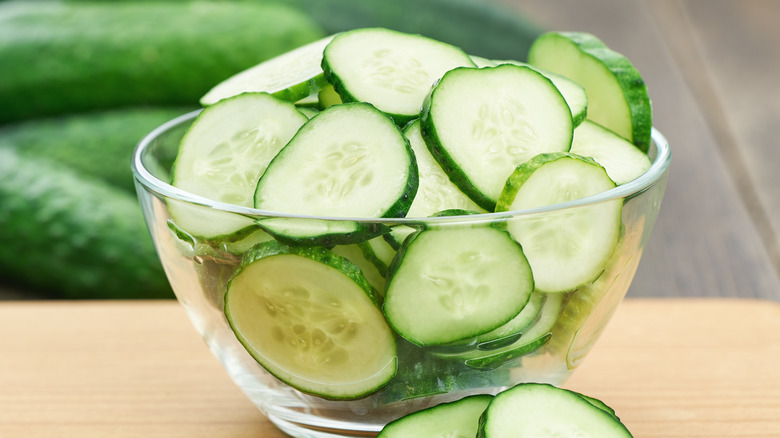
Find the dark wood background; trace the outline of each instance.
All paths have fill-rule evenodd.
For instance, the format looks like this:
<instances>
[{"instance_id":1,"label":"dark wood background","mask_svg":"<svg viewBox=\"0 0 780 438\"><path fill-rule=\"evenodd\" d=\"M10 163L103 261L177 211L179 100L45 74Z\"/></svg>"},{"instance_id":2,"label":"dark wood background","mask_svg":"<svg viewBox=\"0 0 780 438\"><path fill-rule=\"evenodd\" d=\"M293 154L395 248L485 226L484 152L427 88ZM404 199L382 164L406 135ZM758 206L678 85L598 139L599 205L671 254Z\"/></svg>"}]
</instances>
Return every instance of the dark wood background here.
<instances>
[{"instance_id":1,"label":"dark wood background","mask_svg":"<svg viewBox=\"0 0 780 438\"><path fill-rule=\"evenodd\" d=\"M780 300L780 154L780 142L775 133L780 131L780 27L776 22L780 15L780 1L770 0L498 0L547 29L577 30L595 33L610 46L628 56L646 79L654 108L655 126L670 140L673 158L662 210L628 296L671 297L741 297Z\"/></svg>"}]
</instances>

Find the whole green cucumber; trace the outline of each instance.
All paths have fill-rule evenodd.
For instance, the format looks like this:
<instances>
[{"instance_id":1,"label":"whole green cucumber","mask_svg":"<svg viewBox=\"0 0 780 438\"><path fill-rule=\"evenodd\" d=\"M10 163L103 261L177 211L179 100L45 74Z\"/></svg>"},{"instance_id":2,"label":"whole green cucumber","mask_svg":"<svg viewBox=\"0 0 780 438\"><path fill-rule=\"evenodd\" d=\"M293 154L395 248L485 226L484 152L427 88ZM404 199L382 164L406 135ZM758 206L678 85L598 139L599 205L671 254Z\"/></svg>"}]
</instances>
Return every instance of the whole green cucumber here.
<instances>
[{"instance_id":1,"label":"whole green cucumber","mask_svg":"<svg viewBox=\"0 0 780 438\"><path fill-rule=\"evenodd\" d=\"M134 180L130 166L131 156L136 145L145 135L163 123L195 108L174 107L176 108L128 108L50 118L29 120L0 126L0 148L12 148L22 153L36 156L69 166L83 175L93 176L115 186L135 194Z\"/></svg>"},{"instance_id":2,"label":"whole green cucumber","mask_svg":"<svg viewBox=\"0 0 780 438\"><path fill-rule=\"evenodd\" d=\"M172 294L144 221L136 198L125 191L80 175L68 168L43 159L22 154L10 148L0 148L0 265L0 277L4 283L31 290L58 298L173 298Z\"/></svg>"},{"instance_id":3,"label":"whole green cucumber","mask_svg":"<svg viewBox=\"0 0 780 438\"><path fill-rule=\"evenodd\" d=\"M234 2L182 1L144 2L96 2L8 1L0 4L0 123L41 116L134 105L197 105L198 99L213 86L231 75L267 59L324 36L319 26L299 10L276 1Z\"/></svg>"}]
</instances>

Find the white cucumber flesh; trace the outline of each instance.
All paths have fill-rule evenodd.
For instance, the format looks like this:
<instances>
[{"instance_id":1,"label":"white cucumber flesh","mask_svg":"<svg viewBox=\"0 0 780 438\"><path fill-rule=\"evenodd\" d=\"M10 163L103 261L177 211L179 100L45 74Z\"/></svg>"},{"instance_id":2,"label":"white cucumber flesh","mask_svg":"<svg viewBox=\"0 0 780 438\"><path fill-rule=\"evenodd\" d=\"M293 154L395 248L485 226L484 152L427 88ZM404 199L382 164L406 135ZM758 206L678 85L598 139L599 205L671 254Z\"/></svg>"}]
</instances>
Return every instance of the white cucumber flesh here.
<instances>
[{"instance_id":1,"label":"white cucumber flesh","mask_svg":"<svg viewBox=\"0 0 780 438\"><path fill-rule=\"evenodd\" d=\"M459 48L430 38L379 28L367 28L344 32L336 36L324 51L323 67L326 77L341 97L344 102L355 101L369 102L382 111L392 116L400 125L418 116L423 100L433 84L447 71L460 66L475 66L470 58Z\"/></svg>"},{"instance_id":2,"label":"white cucumber flesh","mask_svg":"<svg viewBox=\"0 0 780 438\"><path fill-rule=\"evenodd\" d=\"M331 106L308 121L274 159L258 182L253 206L260 209L291 214L338 218L364 218L397 217L405 215L416 193L418 185L417 166L407 141L392 120L367 103L349 103ZM300 221L294 226L297 237L316 237L324 232L314 219L307 222ZM287 227L296 219L271 218L275 229ZM265 227L266 219L259 224L273 234L275 230ZM305 230L306 222L314 225L309 233ZM340 228L351 221L338 221ZM361 236L361 240L367 240L371 236Z\"/></svg>"},{"instance_id":3,"label":"white cucumber flesh","mask_svg":"<svg viewBox=\"0 0 780 438\"><path fill-rule=\"evenodd\" d=\"M416 345L441 345L469 338L492 330L506 323L518 314L527 303L533 290L533 279L522 249L506 232L487 226L466 228L436 228L419 232L406 240L396 256L389 276L384 305L384 312L391 326L402 336Z\"/></svg>"},{"instance_id":4,"label":"white cucumber flesh","mask_svg":"<svg viewBox=\"0 0 780 438\"><path fill-rule=\"evenodd\" d=\"M568 151L571 145L573 126L570 110L564 98L551 81L531 68L507 64L490 68L460 68L447 72L426 100L421 117L423 137L433 155L453 182L476 203L486 210L492 211L506 180L517 166L541 153Z\"/></svg>"},{"instance_id":5,"label":"white cucumber flesh","mask_svg":"<svg viewBox=\"0 0 780 438\"><path fill-rule=\"evenodd\" d=\"M325 47L332 40L333 36L329 36L307 44L268 60L228 78L214 87L201 98L200 103L205 106L211 105L223 99L247 92L267 92L287 101L295 102L317 92L327 84L321 68L322 54Z\"/></svg>"},{"instance_id":6,"label":"white cucumber flesh","mask_svg":"<svg viewBox=\"0 0 780 438\"><path fill-rule=\"evenodd\" d=\"M211 200L251 208L254 203L254 193L259 178L276 155L295 134L307 119L293 104L278 99L266 93L246 93L220 102L205 109L198 115L181 141L173 170L172 186ZM170 213L176 225L186 232L197 237L212 238L231 235L254 225L251 219L195 205L172 200L169 204Z\"/></svg>"},{"instance_id":7,"label":"white cucumber flesh","mask_svg":"<svg viewBox=\"0 0 780 438\"><path fill-rule=\"evenodd\" d=\"M225 314L237 338L255 360L278 379L303 392L330 399L354 399L372 393L388 382L396 372L395 340L377 305L379 298L359 269L349 261L321 247L289 247L273 241L260 245L248 253L238 271L229 282L225 298Z\"/></svg>"},{"instance_id":8,"label":"white cucumber flesh","mask_svg":"<svg viewBox=\"0 0 780 438\"><path fill-rule=\"evenodd\" d=\"M615 133L591 121L585 121L575 129L573 142L569 152L580 155L590 157L603 166L612 180L619 185L629 182L637 178L647 171L651 165L649 157L634 145Z\"/></svg>"},{"instance_id":9,"label":"white cucumber flesh","mask_svg":"<svg viewBox=\"0 0 780 438\"><path fill-rule=\"evenodd\" d=\"M577 393L550 385L538 383L523 383L502 392L495 396L482 416L480 430L476 436L480 438L503 438L525 436L540 438L574 437L583 438L631 438L631 434L622 423L613 416L586 400Z\"/></svg>"},{"instance_id":10,"label":"white cucumber flesh","mask_svg":"<svg viewBox=\"0 0 780 438\"><path fill-rule=\"evenodd\" d=\"M537 290L550 293L568 292L597 278L612 254L620 236L622 205L622 199L613 199L599 203L519 216L507 222L507 229L522 246L532 268ZM499 200L497 210L502 211L526 210L576 200L603 192L616 186L603 168L591 159L566 153L540 155L518 167L508 180Z\"/></svg>"}]
</instances>

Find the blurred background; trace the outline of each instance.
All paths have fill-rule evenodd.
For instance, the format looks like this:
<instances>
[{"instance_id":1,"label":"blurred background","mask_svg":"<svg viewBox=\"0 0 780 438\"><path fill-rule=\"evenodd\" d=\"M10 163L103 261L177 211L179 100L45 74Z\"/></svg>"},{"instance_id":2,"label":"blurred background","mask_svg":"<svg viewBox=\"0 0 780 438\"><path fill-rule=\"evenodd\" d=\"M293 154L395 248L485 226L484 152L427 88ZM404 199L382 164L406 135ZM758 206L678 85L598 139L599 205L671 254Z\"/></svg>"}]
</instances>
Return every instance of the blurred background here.
<instances>
[{"instance_id":1,"label":"blurred background","mask_svg":"<svg viewBox=\"0 0 780 438\"><path fill-rule=\"evenodd\" d=\"M589 31L631 60L645 78L654 107L655 125L672 145L673 159L664 205L628 296L685 297L738 297L780 300L780 172L780 151L774 134L780 127L780 31L773 21L780 16L780 2L769 0L317 0L20 1L0 0L0 299L65 299L172 298L137 205L129 163L134 145L150 130L175 116L198 107L198 99L215 84L237 72L327 34L358 27L379 26L430 36L462 47L466 52L488 58L524 60L531 41L544 30Z\"/></svg>"}]
</instances>

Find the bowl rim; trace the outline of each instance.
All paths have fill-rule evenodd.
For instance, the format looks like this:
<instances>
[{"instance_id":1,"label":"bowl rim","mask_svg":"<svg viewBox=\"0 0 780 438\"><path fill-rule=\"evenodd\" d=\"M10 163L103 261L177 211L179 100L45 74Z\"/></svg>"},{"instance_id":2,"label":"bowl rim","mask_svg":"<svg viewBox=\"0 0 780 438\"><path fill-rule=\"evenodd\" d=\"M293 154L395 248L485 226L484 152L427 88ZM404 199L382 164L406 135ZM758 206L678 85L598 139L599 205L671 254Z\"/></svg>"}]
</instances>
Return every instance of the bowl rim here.
<instances>
[{"instance_id":1,"label":"bowl rim","mask_svg":"<svg viewBox=\"0 0 780 438\"><path fill-rule=\"evenodd\" d=\"M525 215L530 215L585 206L633 196L649 189L666 173L671 161L671 151L666 137L653 126L651 132L651 150L655 149L656 156L648 170L637 178L629 182L603 192L574 200L528 209L455 216L427 217L393 217L371 218L304 215L250 208L212 200L175 187L153 175L143 164L143 155L158 137L172 129L193 121L203 109L197 109L174 118L162 124L143 137L133 151L131 166L135 181L147 190L159 197L167 198L253 218L264 217L277 217L332 221L351 221L363 223L377 223L410 224L424 222L446 222L456 220L480 221L490 221Z\"/></svg>"}]
</instances>

